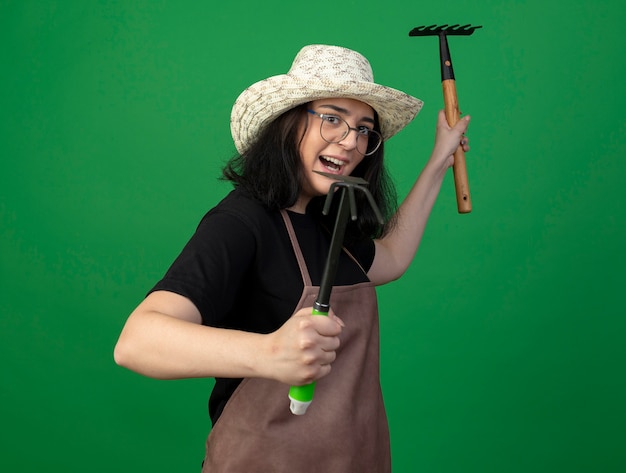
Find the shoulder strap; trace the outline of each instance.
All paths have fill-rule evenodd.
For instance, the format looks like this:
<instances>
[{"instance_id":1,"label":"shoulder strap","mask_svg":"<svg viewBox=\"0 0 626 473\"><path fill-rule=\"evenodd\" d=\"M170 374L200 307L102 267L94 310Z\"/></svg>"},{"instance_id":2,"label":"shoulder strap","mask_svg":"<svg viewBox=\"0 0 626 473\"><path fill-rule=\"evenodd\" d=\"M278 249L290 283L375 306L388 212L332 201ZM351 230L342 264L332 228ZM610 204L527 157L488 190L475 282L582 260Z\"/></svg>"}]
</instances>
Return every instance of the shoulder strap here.
<instances>
[{"instance_id":1,"label":"shoulder strap","mask_svg":"<svg viewBox=\"0 0 626 473\"><path fill-rule=\"evenodd\" d=\"M292 245L298 264L301 274L303 282L305 286L312 286L312 284L306 263L304 257L297 239L295 233L292 223L286 210L282 209L280 212L283 219Z\"/></svg>"}]
</instances>

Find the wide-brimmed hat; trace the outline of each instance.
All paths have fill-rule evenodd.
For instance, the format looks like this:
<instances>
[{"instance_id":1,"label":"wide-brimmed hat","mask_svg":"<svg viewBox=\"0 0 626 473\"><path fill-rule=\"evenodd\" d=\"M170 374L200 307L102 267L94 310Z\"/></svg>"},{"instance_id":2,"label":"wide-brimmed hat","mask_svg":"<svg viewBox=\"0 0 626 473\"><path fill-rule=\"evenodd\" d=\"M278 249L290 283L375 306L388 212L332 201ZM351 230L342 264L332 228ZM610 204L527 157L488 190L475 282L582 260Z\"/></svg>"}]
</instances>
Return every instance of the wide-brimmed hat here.
<instances>
[{"instance_id":1,"label":"wide-brimmed hat","mask_svg":"<svg viewBox=\"0 0 626 473\"><path fill-rule=\"evenodd\" d=\"M244 153L265 127L284 112L303 103L326 98L352 98L368 104L378 113L382 137L386 140L396 134L414 118L422 107L422 101L401 91L374 83L373 73L369 61L358 52L338 46L318 45L310 45L301 49L287 74L273 76L255 83L242 92L235 102L231 115L231 131L238 153Z\"/></svg>"}]
</instances>

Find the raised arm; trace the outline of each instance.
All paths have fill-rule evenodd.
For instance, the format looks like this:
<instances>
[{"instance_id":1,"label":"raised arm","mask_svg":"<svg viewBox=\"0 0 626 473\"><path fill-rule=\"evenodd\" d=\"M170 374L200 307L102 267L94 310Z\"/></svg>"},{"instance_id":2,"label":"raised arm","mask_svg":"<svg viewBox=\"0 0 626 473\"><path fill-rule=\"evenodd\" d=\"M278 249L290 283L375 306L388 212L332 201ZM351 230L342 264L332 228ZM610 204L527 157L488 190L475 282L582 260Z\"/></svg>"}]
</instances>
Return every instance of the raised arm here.
<instances>
[{"instance_id":1,"label":"raised arm","mask_svg":"<svg viewBox=\"0 0 626 473\"><path fill-rule=\"evenodd\" d=\"M431 156L409 193L398 209L396 216L396 225L384 238L375 241L376 254L368 275L371 280L378 286L399 278L406 271L415 255L421 241L425 227L440 190L444 178L447 171L454 163L453 154L460 142L465 151L469 150L468 141L463 137L469 122L469 115L462 119L452 129L447 123L444 112L440 111L438 117L435 142Z\"/></svg>"}]
</instances>

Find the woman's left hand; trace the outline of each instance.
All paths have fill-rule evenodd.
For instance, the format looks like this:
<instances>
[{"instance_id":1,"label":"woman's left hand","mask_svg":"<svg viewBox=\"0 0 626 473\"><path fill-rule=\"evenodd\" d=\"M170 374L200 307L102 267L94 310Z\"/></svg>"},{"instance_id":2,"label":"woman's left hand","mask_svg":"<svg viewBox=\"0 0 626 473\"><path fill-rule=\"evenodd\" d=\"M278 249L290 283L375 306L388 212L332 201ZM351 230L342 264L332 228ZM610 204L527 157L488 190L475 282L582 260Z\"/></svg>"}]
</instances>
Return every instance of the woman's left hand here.
<instances>
[{"instance_id":1,"label":"woman's left hand","mask_svg":"<svg viewBox=\"0 0 626 473\"><path fill-rule=\"evenodd\" d=\"M469 115L464 117L457 122L454 127L450 127L445 116L445 111L439 110L436 132L435 142L431 159L439 163L443 164L446 169L450 167L454 164L454 160L453 155L460 145L465 152L470 151L469 140L465 135L469 124L470 119Z\"/></svg>"}]
</instances>

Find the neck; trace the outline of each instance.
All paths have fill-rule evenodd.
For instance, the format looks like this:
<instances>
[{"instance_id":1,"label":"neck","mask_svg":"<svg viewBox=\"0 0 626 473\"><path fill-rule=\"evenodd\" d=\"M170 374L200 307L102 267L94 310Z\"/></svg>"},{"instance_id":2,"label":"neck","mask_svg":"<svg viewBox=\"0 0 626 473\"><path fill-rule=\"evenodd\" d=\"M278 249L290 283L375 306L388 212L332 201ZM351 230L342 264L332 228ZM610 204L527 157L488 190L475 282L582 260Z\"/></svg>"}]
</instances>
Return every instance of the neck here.
<instances>
[{"instance_id":1,"label":"neck","mask_svg":"<svg viewBox=\"0 0 626 473\"><path fill-rule=\"evenodd\" d=\"M310 199L305 200L301 196L298 200L293 206L287 208L287 210L297 213L304 214L306 213L306 208L310 200Z\"/></svg>"}]
</instances>

